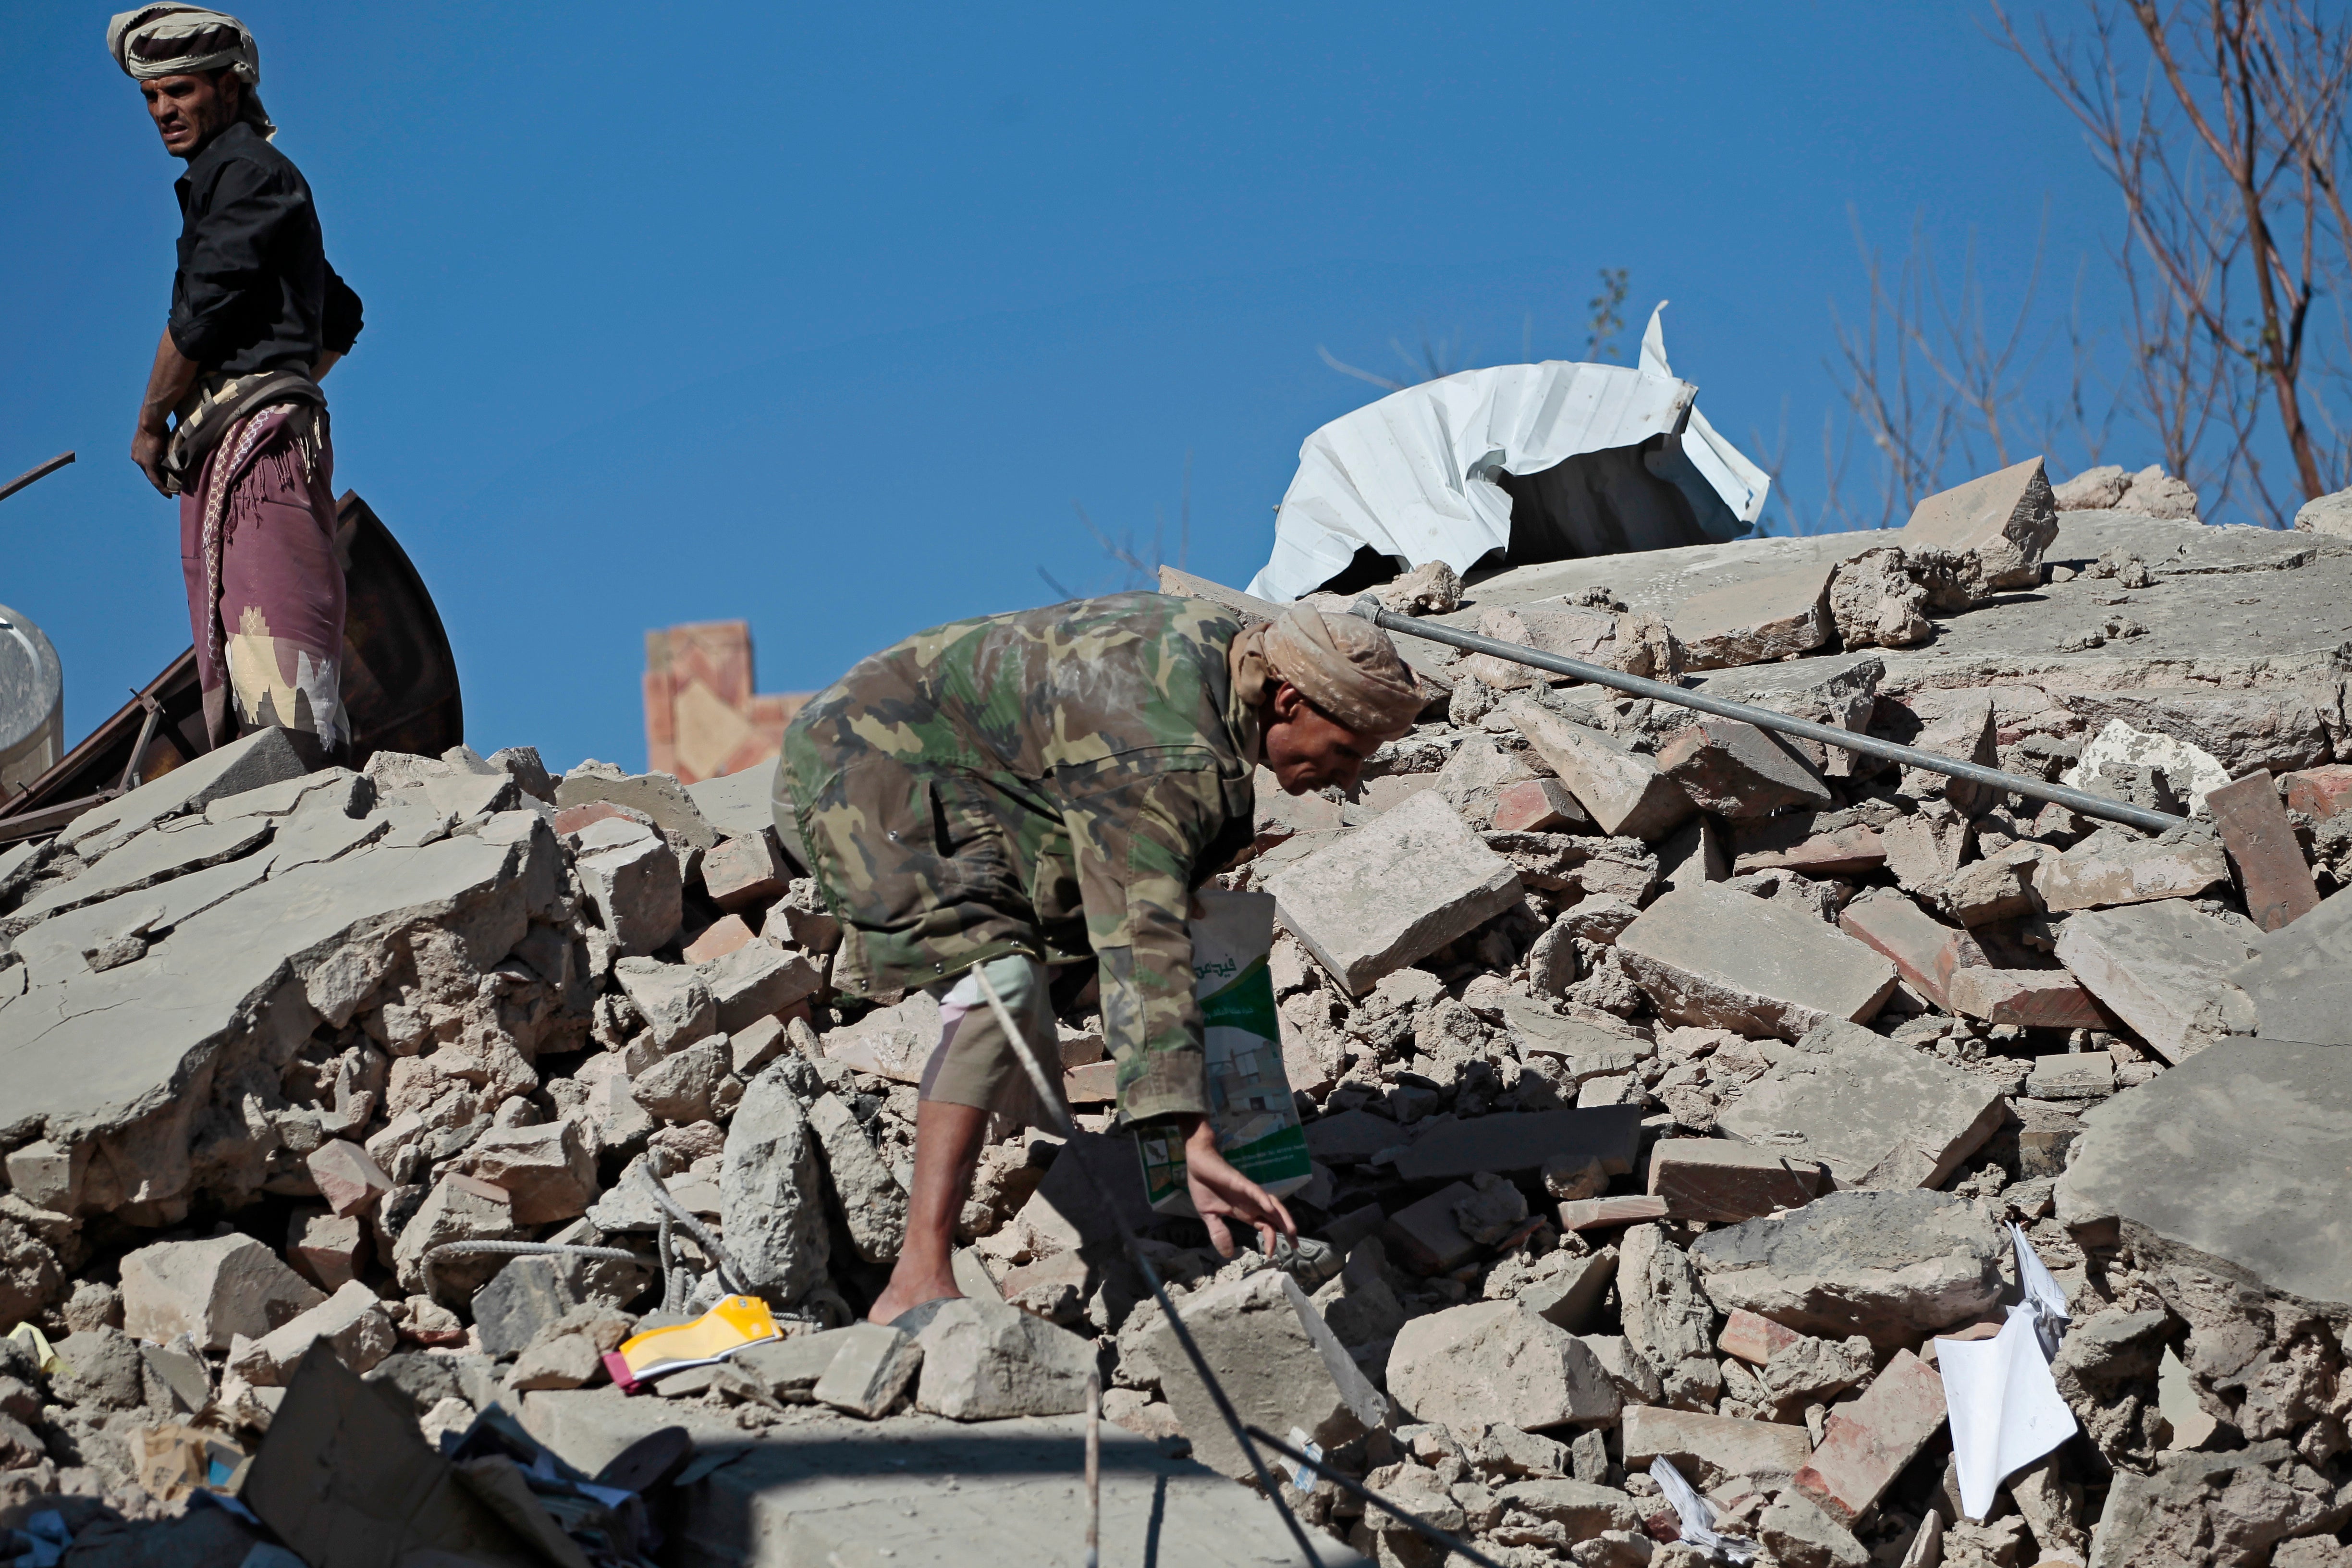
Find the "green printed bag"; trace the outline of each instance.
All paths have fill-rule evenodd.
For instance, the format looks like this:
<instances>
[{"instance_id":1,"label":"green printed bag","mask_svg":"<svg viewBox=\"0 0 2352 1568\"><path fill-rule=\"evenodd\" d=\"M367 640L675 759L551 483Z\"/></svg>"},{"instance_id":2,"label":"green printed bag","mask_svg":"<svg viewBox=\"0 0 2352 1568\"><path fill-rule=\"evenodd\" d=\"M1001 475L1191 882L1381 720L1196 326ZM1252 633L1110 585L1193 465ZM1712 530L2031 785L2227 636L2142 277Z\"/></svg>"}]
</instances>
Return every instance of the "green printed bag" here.
<instances>
[{"instance_id":1,"label":"green printed bag","mask_svg":"<svg viewBox=\"0 0 2352 1568\"><path fill-rule=\"evenodd\" d=\"M1210 1118L1220 1151L1236 1169L1277 1197L1297 1190L1311 1179L1310 1158L1284 1064L1279 1023L1268 966L1276 900L1268 894L1209 890L1197 893L1191 925L1196 994L1202 1014ZM1174 1131L1138 1138L1150 1206L1161 1213L1192 1215L1182 1143Z\"/></svg>"}]
</instances>

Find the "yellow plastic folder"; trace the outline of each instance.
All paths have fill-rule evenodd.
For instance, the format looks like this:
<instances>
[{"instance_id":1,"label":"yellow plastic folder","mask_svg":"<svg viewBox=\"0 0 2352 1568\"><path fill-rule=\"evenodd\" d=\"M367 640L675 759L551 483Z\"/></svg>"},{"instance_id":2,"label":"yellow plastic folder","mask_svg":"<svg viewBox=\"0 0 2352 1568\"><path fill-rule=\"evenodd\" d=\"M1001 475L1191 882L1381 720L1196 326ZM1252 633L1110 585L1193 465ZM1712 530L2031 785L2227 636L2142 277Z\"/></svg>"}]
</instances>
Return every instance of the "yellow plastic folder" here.
<instances>
[{"instance_id":1,"label":"yellow plastic folder","mask_svg":"<svg viewBox=\"0 0 2352 1568\"><path fill-rule=\"evenodd\" d=\"M746 1346L782 1337L766 1303L750 1296L727 1297L693 1322L656 1329L631 1337L603 1359L614 1384L628 1394L658 1377L685 1369L722 1362Z\"/></svg>"}]
</instances>

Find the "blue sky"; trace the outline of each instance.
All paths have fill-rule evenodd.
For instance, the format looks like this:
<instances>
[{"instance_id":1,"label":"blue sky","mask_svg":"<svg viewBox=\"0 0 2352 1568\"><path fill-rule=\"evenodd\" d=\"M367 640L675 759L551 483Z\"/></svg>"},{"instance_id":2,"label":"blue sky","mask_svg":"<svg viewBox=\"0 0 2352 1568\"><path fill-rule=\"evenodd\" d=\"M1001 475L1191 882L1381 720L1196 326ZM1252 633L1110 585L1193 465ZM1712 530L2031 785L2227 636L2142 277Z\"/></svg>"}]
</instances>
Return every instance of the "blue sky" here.
<instances>
[{"instance_id":1,"label":"blue sky","mask_svg":"<svg viewBox=\"0 0 2352 1568\"><path fill-rule=\"evenodd\" d=\"M1794 493L1817 505L1832 313L1863 303L1854 231L1897 253L1918 219L1951 273L1972 235L1990 298L2014 300L2043 223L2058 295L2088 256L2092 315L2117 208L2069 120L1962 5L1338 6L950 6L293 5L242 8L262 44L264 96L318 196L332 260L365 299L367 331L331 381L339 483L368 497L425 574L460 657L471 743L641 764L643 633L680 620L748 618L765 690L821 686L862 654L929 623L1050 600L1039 567L1082 592L1120 583L1072 510L1148 544L1157 508L1173 532L1190 455L1190 566L1237 584L1264 562L1276 502L1309 430L1380 394L1324 366L1316 350L1395 374L1391 339L1444 341L1461 363L1582 355L1596 268L1630 271L1624 353L1662 297L1671 356L1719 429L1765 458L1785 419ZM169 296L176 172L102 43L106 8L7 0L12 89L0 103L0 479L69 447L80 463L0 506L0 600L42 625L64 658L72 740L187 644L173 516L126 460L132 414ZM2106 455L2137 467L2153 447L2126 431Z\"/></svg>"}]
</instances>

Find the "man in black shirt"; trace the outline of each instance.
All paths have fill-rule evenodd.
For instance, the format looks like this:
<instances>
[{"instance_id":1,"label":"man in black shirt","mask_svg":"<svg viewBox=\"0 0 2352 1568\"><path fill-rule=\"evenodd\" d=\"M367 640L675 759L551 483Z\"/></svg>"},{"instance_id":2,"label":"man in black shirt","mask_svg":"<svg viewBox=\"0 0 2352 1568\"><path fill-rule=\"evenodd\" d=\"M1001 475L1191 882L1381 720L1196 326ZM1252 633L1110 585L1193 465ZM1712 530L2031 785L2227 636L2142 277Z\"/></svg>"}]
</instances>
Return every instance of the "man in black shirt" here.
<instances>
[{"instance_id":1,"label":"man in black shirt","mask_svg":"<svg viewBox=\"0 0 2352 1568\"><path fill-rule=\"evenodd\" d=\"M139 414L131 456L161 493L180 497L183 563L208 731L213 745L270 724L284 729L313 766L339 755L347 742L340 689L346 599L336 556L330 432L320 379L351 347L361 327L361 301L327 263L312 195L299 169L269 142L276 132L259 100L257 47L236 18L194 5L150 5L112 18L108 43L117 61L138 83L167 151L189 164L175 188L184 215L170 311Z\"/></svg>"}]
</instances>

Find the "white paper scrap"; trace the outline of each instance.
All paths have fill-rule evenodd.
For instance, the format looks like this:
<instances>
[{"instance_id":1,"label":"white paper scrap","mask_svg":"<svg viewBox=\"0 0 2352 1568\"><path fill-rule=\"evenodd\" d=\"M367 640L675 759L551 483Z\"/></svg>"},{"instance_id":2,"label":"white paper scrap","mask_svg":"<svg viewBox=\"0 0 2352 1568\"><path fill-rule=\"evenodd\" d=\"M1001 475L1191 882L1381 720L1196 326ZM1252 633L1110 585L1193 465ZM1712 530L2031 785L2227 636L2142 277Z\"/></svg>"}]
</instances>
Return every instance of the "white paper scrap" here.
<instances>
[{"instance_id":1,"label":"white paper scrap","mask_svg":"<svg viewBox=\"0 0 2352 1568\"><path fill-rule=\"evenodd\" d=\"M1649 1473L1677 1513L1681 1542L1740 1566L1750 1563L1759 1550L1758 1543L1744 1538L1717 1532L1713 1527L1714 1518L1712 1507L1681 1475L1670 1460L1663 1456L1654 1457Z\"/></svg>"},{"instance_id":2,"label":"white paper scrap","mask_svg":"<svg viewBox=\"0 0 2352 1568\"><path fill-rule=\"evenodd\" d=\"M1314 1460L1321 1461L1324 1451L1310 1439L1308 1434L1300 1426L1295 1426L1289 1430L1288 1440L1291 1447ZM1307 1464L1294 1464L1292 1474L1292 1486L1300 1492L1311 1491L1318 1479L1317 1473Z\"/></svg>"},{"instance_id":3,"label":"white paper scrap","mask_svg":"<svg viewBox=\"0 0 2352 1568\"><path fill-rule=\"evenodd\" d=\"M2000 1485L2011 1476L2062 1444L2077 1430L2075 1418L2056 1388L2049 1365L2068 1319L2063 1295L2021 1230L2011 1225L2024 1301L2009 1309L2007 1322L1991 1341L1937 1340L1937 1358L1944 1386L1963 1511L1970 1520L1987 1518Z\"/></svg>"}]
</instances>

